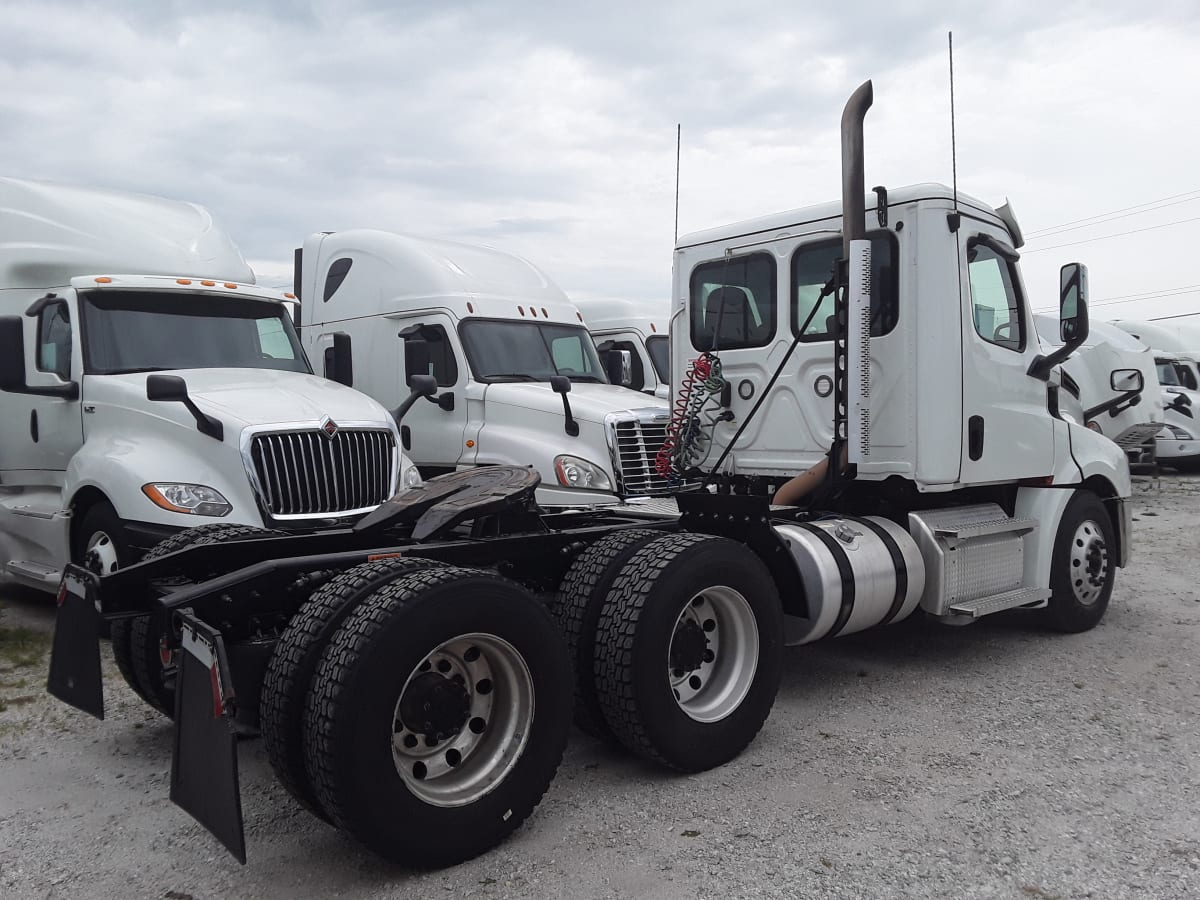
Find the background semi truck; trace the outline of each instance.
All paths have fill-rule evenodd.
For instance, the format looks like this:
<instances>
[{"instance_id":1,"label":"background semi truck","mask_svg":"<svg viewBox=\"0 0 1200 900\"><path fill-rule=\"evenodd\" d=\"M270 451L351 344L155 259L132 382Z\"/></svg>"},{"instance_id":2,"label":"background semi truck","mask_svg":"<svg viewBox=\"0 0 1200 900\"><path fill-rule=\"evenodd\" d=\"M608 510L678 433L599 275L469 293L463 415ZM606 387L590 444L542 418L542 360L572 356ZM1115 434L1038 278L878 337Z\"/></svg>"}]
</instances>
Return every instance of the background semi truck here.
<instances>
[{"instance_id":1,"label":"background semi truck","mask_svg":"<svg viewBox=\"0 0 1200 900\"><path fill-rule=\"evenodd\" d=\"M609 353L630 353L631 366L626 386L665 399L669 394L670 353L668 329L669 309L667 304L636 303L628 300L596 299L587 301L576 300L603 361Z\"/></svg>"},{"instance_id":2,"label":"background semi truck","mask_svg":"<svg viewBox=\"0 0 1200 900\"><path fill-rule=\"evenodd\" d=\"M546 511L533 501L540 477L526 466L477 467L438 477L388 501L353 527L297 536L237 535L238 540L180 549L104 576L71 566L64 580L49 686L56 697L103 716L99 661L70 649L93 647L98 620L153 614L170 624L167 641L181 653L172 797L244 860L246 850L230 721L258 720L272 767L297 801L390 859L428 866L450 864L481 852L510 834L537 806L563 754L572 699L579 725L646 759L689 773L734 759L763 726L781 682L784 647L900 621L918 610L955 624L1019 606L1062 632L1084 631L1100 622L1130 546L1129 465L1114 442L1060 415L1051 374L1088 336L1086 269L1064 266L1060 288L1061 349L1040 353L1018 269L1019 230L1012 215L933 184L880 193L867 231L862 122L871 101L870 82L856 90L843 114L843 200L684 237L676 247L673 272L672 387L679 413L661 457L668 474L704 478L677 496L679 519L645 517L629 506ZM417 374L401 414L440 390L435 375ZM265 673L248 660L251 645L270 655ZM1016 671L1007 692L1027 689Z\"/></svg>"},{"instance_id":3,"label":"background semi truck","mask_svg":"<svg viewBox=\"0 0 1200 900\"><path fill-rule=\"evenodd\" d=\"M328 376L355 386L391 407L407 394L414 374L431 374L439 387L437 395L412 407L401 430L405 449L426 477L472 466L505 464L532 465L542 477L541 502L553 505L607 502L626 497L663 494L669 487L652 465L663 439L667 417L666 403L610 383L579 309L547 275L527 260L487 247L366 230L313 234L296 254L303 342Z\"/></svg>"}]
</instances>

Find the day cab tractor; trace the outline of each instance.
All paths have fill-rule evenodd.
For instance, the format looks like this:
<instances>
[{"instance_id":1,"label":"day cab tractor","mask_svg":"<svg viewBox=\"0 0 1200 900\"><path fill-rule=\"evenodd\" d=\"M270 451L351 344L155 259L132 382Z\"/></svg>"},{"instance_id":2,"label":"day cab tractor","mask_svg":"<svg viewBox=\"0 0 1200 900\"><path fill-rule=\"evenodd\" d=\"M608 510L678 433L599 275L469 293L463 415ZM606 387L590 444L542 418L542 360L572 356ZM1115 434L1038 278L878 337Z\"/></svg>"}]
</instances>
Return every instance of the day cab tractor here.
<instances>
[{"instance_id":1,"label":"day cab tractor","mask_svg":"<svg viewBox=\"0 0 1200 900\"><path fill-rule=\"evenodd\" d=\"M1019 230L1011 214L930 184L865 197L862 122L873 97L869 81L854 93L843 114L843 200L679 239L672 299L673 429L658 464L679 485L679 515L668 518L628 505L542 510L533 497L539 479L531 468L499 466L447 474L394 497L350 527L294 535L212 529L154 552L145 562L102 576L71 566L64 578L48 689L90 714L104 715L96 632L100 620L152 615L165 637L156 677L173 698L176 729L170 796L245 860L237 774L236 733L260 730L274 771L300 804L389 859L424 866L450 865L494 846L530 815L555 775L573 718L588 732L680 772L702 771L730 761L751 742L768 716L780 683L784 648L901 620L918 611L955 624L1011 608L1039 609L1052 628L1077 633L1099 623L1129 549L1129 472L1117 445L1058 414L1056 367L1087 336L1086 271L1064 266L1061 288L1062 349L1041 356L1018 268ZM828 451L825 475L800 506L772 504L773 492ZM396 416L438 388L433 378L417 374Z\"/></svg>"}]
</instances>

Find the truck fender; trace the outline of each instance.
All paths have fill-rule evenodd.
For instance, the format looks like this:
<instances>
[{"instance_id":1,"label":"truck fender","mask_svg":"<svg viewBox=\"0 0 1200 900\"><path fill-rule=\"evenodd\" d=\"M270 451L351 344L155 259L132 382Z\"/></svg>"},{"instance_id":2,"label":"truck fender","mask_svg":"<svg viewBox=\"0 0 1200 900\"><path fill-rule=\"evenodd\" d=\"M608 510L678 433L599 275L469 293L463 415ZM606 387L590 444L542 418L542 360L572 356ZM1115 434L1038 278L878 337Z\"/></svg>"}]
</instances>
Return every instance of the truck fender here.
<instances>
[{"instance_id":1,"label":"truck fender","mask_svg":"<svg viewBox=\"0 0 1200 900\"><path fill-rule=\"evenodd\" d=\"M1077 491L1084 490L1092 492L1103 501L1112 521L1113 532L1118 542L1116 557L1122 566L1127 558L1127 533L1121 521L1122 512L1120 499L1112 483L1097 475L1080 485L1057 487L1018 487L1014 513L1016 517L1033 519L1038 522L1038 529L1025 539L1023 584L1029 587L1049 588L1054 544L1065 508Z\"/></svg>"}]
</instances>

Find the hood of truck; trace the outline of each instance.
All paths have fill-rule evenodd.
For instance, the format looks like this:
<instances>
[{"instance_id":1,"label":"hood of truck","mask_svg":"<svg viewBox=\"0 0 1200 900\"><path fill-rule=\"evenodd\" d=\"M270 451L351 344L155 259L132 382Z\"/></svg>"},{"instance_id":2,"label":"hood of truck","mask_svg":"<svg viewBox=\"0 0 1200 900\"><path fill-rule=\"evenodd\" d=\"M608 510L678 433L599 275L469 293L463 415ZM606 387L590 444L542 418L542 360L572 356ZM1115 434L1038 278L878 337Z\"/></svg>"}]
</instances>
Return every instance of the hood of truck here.
<instances>
[{"instance_id":1,"label":"hood of truck","mask_svg":"<svg viewBox=\"0 0 1200 900\"><path fill-rule=\"evenodd\" d=\"M339 425L354 423L389 424L391 416L378 402L346 386L310 374L268 369L213 369L175 369L167 374L176 375L186 380L189 396L201 410L218 418L229 428L240 429L248 425L274 425L321 422L328 417ZM148 407L165 414L168 407L174 407L189 422L193 421L181 403L147 401L146 396L146 373L90 377L85 393L92 394L98 389L104 393L108 402L144 409ZM179 414L171 413L166 416L178 420Z\"/></svg>"},{"instance_id":2,"label":"hood of truck","mask_svg":"<svg viewBox=\"0 0 1200 900\"><path fill-rule=\"evenodd\" d=\"M635 410L643 416L650 410L666 415L668 411L668 403L661 399L617 385L589 383L574 383L568 397L573 417L577 420L602 424L606 416L616 413L635 417ZM487 386L485 395L487 403L513 406L554 415L560 418L564 415L562 396L554 392L548 382L519 382L515 383L494 383Z\"/></svg>"}]
</instances>

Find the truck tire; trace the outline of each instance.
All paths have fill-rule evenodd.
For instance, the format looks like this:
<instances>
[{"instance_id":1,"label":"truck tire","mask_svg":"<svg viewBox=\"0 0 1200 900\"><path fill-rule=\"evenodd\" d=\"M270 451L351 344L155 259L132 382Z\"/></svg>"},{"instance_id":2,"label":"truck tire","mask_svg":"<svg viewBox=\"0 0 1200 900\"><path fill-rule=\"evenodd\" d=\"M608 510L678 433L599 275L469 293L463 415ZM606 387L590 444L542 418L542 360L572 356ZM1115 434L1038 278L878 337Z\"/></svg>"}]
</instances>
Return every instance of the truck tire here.
<instances>
[{"instance_id":1,"label":"truck tire","mask_svg":"<svg viewBox=\"0 0 1200 900\"><path fill-rule=\"evenodd\" d=\"M748 547L727 538L687 533L662 537L640 548L618 575L601 612L595 640L594 675L597 694L606 722L619 741L634 753L680 771L698 772L723 764L741 752L755 738L771 708L781 680L783 637L782 611L776 585L762 561Z\"/></svg>"},{"instance_id":2,"label":"truck tire","mask_svg":"<svg viewBox=\"0 0 1200 900\"><path fill-rule=\"evenodd\" d=\"M322 652L329 640L356 605L383 585L401 576L422 569L443 567L442 563L428 559L396 558L361 564L334 576L311 595L289 622L277 641L266 671L260 702L260 728L268 758L280 783L301 805L321 818L329 821L307 777L303 750L305 701Z\"/></svg>"},{"instance_id":3,"label":"truck tire","mask_svg":"<svg viewBox=\"0 0 1200 900\"><path fill-rule=\"evenodd\" d=\"M611 742L615 739L605 720L596 695L593 668L596 629L602 607L615 579L626 562L644 545L662 536L665 532L646 529L630 529L610 534L589 547L575 559L560 585L551 609L564 635L574 670L575 700L574 719L577 726L591 736Z\"/></svg>"},{"instance_id":4,"label":"truck tire","mask_svg":"<svg viewBox=\"0 0 1200 900\"><path fill-rule=\"evenodd\" d=\"M528 817L546 791L561 760L570 728L572 688L566 647L551 616L526 589L490 572L449 567L416 571L384 585L354 609L323 651L305 708L306 772L323 808L338 826L390 861L424 868L446 866L474 857L499 843Z\"/></svg>"},{"instance_id":5,"label":"truck tire","mask_svg":"<svg viewBox=\"0 0 1200 900\"><path fill-rule=\"evenodd\" d=\"M147 615L113 621L112 640L114 658L124 679L143 700L168 718L173 718L175 706L174 689L165 683L163 675L165 664L161 651L162 631L157 626L154 616ZM143 562L192 546L259 537L273 533L266 529L229 523L212 523L182 531L159 542L144 555Z\"/></svg>"},{"instance_id":6,"label":"truck tire","mask_svg":"<svg viewBox=\"0 0 1200 900\"><path fill-rule=\"evenodd\" d=\"M1051 625L1057 630L1068 633L1076 633L1091 629L1099 623L1107 610L1115 580L1115 541L1111 519L1101 500L1090 490L1078 490L1067 505L1058 528L1052 555L1051 588L1052 594L1046 610Z\"/></svg>"}]
</instances>

